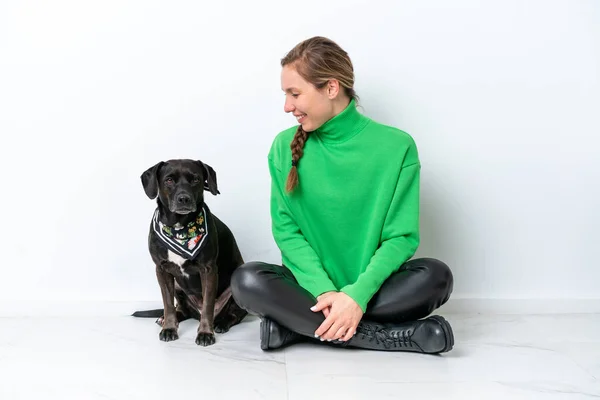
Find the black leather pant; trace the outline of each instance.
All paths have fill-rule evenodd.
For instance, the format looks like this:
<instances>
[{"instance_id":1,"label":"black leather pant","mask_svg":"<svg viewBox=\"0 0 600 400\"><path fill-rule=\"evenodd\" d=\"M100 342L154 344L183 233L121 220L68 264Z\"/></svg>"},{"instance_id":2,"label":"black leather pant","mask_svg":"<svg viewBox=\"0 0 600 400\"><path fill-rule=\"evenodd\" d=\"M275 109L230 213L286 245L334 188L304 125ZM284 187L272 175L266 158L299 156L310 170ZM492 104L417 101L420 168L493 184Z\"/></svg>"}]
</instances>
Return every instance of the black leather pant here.
<instances>
[{"instance_id":1,"label":"black leather pant","mask_svg":"<svg viewBox=\"0 0 600 400\"><path fill-rule=\"evenodd\" d=\"M233 297L239 305L250 313L262 317L267 317L295 332L310 338L325 319L323 312L314 312L309 309L317 303L316 298L298 284L293 275L286 267L260 262L249 262L236 270L232 277L231 284ZM448 266L439 260L428 258L412 259L402 265L400 269L389 277L368 304L363 320L384 323L398 323L424 318L447 301L453 289L453 276Z\"/></svg>"}]
</instances>

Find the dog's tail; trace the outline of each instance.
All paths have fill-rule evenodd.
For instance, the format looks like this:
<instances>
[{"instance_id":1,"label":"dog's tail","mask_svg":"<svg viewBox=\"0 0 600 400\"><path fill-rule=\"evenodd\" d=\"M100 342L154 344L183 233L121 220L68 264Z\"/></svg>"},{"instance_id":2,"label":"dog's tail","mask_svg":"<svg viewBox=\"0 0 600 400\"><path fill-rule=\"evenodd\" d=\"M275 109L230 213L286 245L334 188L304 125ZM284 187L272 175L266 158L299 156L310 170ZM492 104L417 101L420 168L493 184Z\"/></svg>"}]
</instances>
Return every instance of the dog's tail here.
<instances>
[{"instance_id":1,"label":"dog's tail","mask_svg":"<svg viewBox=\"0 0 600 400\"><path fill-rule=\"evenodd\" d=\"M157 318L163 316L164 312L164 309L156 309L152 310L149 310L137 311L132 314L133 317L148 318Z\"/></svg>"}]
</instances>

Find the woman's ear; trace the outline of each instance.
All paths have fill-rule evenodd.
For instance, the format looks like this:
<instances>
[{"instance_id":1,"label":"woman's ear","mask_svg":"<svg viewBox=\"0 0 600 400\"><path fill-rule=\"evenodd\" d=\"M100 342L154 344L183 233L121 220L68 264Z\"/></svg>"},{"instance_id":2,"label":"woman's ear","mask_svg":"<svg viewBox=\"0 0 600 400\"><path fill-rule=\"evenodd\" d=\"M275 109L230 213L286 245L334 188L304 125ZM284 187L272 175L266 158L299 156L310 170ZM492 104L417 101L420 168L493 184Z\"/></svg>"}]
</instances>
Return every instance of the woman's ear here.
<instances>
[{"instance_id":1,"label":"woman's ear","mask_svg":"<svg viewBox=\"0 0 600 400\"><path fill-rule=\"evenodd\" d=\"M340 87L339 81L335 79L330 79L327 84L327 95L330 100L334 99L338 95Z\"/></svg>"}]
</instances>

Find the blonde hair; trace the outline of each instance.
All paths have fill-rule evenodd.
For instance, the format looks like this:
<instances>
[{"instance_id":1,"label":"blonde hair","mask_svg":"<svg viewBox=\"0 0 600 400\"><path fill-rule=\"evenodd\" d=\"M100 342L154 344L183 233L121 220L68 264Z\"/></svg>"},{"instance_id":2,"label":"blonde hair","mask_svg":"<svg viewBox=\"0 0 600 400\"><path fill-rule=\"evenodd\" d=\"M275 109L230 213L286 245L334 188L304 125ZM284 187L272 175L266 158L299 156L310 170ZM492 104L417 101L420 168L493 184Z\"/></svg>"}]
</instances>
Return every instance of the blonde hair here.
<instances>
[{"instance_id":1,"label":"blonde hair","mask_svg":"<svg viewBox=\"0 0 600 400\"><path fill-rule=\"evenodd\" d=\"M352 63L346 51L330 39L316 35L299 43L291 50L286 55L281 61L281 66L292 65L301 77L318 89L323 89L332 78L338 80L346 95L357 102L359 99L354 89L354 71ZM298 183L298 174L297 167L299 160L302 156L305 143L308 139L308 133L299 125L290 146L292 153L292 166L287 178L286 189L289 193L294 190Z\"/></svg>"}]
</instances>

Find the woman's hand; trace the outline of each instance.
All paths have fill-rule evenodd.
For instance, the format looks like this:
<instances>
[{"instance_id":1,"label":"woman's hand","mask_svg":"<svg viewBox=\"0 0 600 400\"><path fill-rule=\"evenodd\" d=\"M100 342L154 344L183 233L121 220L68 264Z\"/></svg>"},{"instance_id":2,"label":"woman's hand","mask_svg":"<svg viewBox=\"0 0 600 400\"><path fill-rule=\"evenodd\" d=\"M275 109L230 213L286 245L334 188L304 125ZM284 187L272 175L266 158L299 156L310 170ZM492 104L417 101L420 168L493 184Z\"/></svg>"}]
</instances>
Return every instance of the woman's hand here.
<instances>
[{"instance_id":1,"label":"woman's hand","mask_svg":"<svg viewBox=\"0 0 600 400\"><path fill-rule=\"evenodd\" d=\"M331 295L338 293L335 291L329 291L317 296L317 300L319 301L323 300ZM330 312L330 306L328 306L324 308L323 307L322 311L325 317L326 318L327 318Z\"/></svg>"},{"instance_id":2,"label":"woman's hand","mask_svg":"<svg viewBox=\"0 0 600 400\"><path fill-rule=\"evenodd\" d=\"M317 304L311 308L314 313L329 308L329 312L325 320L315 332L315 336L321 339L329 341L338 339L342 341L346 341L352 338L363 315L363 311L360 307L351 297L344 293L340 292L336 292L318 300Z\"/></svg>"}]
</instances>

